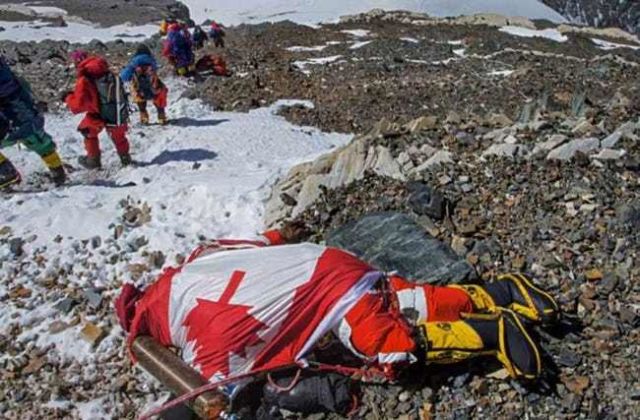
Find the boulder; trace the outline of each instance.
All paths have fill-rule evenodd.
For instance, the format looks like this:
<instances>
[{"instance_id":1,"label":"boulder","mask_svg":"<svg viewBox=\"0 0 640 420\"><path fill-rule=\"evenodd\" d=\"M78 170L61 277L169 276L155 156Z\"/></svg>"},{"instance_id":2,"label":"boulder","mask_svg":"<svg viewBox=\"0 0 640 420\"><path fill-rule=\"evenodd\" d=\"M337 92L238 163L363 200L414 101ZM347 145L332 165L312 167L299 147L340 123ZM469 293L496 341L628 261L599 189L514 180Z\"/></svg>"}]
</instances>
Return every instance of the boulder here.
<instances>
[{"instance_id":1,"label":"boulder","mask_svg":"<svg viewBox=\"0 0 640 420\"><path fill-rule=\"evenodd\" d=\"M342 248L352 252L378 269L386 271L396 271L402 276L420 283L443 284L464 282L475 278L475 271L467 261L457 256L450 247L430 235L407 215L399 213L380 213L369 215L340 227L328 234L327 239L328 245Z\"/></svg>"},{"instance_id":2,"label":"boulder","mask_svg":"<svg viewBox=\"0 0 640 420\"><path fill-rule=\"evenodd\" d=\"M566 161L572 159L578 152L585 153L585 154L596 150L600 147L600 141L596 138L584 138L582 139L575 139L553 150L547 155L547 159L563 160Z\"/></svg>"},{"instance_id":3,"label":"boulder","mask_svg":"<svg viewBox=\"0 0 640 420\"><path fill-rule=\"evenodd\" d=\"M452 157L454 156L451 152L443 150L438 150L427 160L414 169L414 172L418 173L428 169L434 166L439 165L445 164L453 162Z\"/></svg>"},{"instance_id":4,"label":"boulder","mask_svg":"<svg viewBox=\"0 0 640 420\"><path fill-rule=\"evenodd\" d=\"M381 145L374 145L374 139L378 137L390 127L385 121L381 121L373 131L367 135L356 138L351 143L313 161L296 166L287 175L274 186L265 207L265 222L267 226L275 226L290 215L298 215L319 197L323 187L332 189L346 185L363 177L366 172L370 171L378 175L389 177L400 180L406 179L403 171L411 169L412 165L401 165L392 155L389 149ZM283 200L284 195L287 199Z\"/></svg>"},{"instance_id":5,"label":"boulder","mask_svg":"<svg viewBox=\"0 0 640 420\"><path fill-rule=\"evenodd\" d=\"M428 216L436 220L441 220L445 217L446 203L446 199L442 194L434 190L424 183L418 182L411 182L408 187L409 193L408 202L410 207L416 214Z\"/></svg>"},{"instance_id":6,"label":"boulder","mask_svg":"<svg viewBox=\"0 0 640 420\"><path fill-rule=\"evenodd\" d=\"M520 150L521 146L517 144L505 143L499 144L493 144L486 150L482 153L482 157L494 156L503 157L514 157Z\"/></svg>"},{"instance_id":7,"label":"boulder","mask_svg":"<svg viewBox=\"0 0 640 420\"><path fill-rule=\"evenodd\" d=\"M626 155L626 151L624 150L618 150L614 149L604 148L596 155L592 157L598 160L616 160L621 158Z\"/></svg>"},{"instance_id":8,"label":"boulder","mask_svg":"<svg viewBox=\"0 0 640 420\"><path fill-rule=\"evenodd\" d=\"M496 127L501 128L513 125L513 121L505 115L503 114L492 114L487 120L488 125L492 127Z\"/></svg>"},{"instance_id":9,"label":"boulder","mask_svg":"<svg viewBox=\"0 0 640 420\"><path fill-rule=\"evenodd\" d=\"M549 139L544 142L535 145L533 150L531 154L535 155L541 152L548 152L556 148L567 141L567 136L560 134L553 134Z\"/></svg>"},{"instance_id":10,"label":"boulder","mask_svg":"<svg viewBox=\"0 0 640 420\"><path fill-rule=\"evenodd\" d=\"M412 133L420 132L426 130L432 130L437 128L438 120L436 116L424 116L414 120L410 122L406 125L407 130Z\"/></svg>"}]
</instances>

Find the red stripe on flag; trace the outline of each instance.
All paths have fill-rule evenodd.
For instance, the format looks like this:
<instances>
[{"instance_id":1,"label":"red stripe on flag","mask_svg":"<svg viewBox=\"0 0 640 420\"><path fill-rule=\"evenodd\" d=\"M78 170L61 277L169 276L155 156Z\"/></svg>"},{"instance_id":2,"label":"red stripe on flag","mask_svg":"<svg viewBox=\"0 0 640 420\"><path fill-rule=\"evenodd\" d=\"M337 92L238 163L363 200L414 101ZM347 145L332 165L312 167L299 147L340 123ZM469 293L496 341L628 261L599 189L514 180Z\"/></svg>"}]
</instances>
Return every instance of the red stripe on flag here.
<instances>
[{"instance_id":1,"label":"red stripe on flag","mask_svg":"<svg viewBox=\"0 0 640 420\"><path fill-rule=\"evenodd\" d=\"M229 304L231 299L235 294L246 274L246 272L240 271L234 271L232 275L226 288L223 293L220 297L218 301L221 304Z\"/></svg>"}]
</instances>

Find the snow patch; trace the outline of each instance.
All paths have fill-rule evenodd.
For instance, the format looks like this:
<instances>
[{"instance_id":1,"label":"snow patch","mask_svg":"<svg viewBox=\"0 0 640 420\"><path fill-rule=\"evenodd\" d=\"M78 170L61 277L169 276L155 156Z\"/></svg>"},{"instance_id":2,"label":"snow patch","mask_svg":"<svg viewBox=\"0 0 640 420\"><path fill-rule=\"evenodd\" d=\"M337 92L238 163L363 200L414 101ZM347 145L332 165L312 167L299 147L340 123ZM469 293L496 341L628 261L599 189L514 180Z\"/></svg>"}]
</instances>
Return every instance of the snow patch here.
<instances>
[{"instance_id":1,"label":"snow patch","mask_svg":"<svg viewBox=\"0 0 640 420\"><path fill-rule=\"evenodd\" d=\"M332 63L337 61L342 58L342 55L337 55L333 56L316 58L311 58L307 60L295 61L292 64L306 74L310 74L310 72L307 68L308 65L320 65Z\"/></svg>"},{"instance_id":2,"label":"snow patch","mask_svg":"<svg viewBox=\"0 0 640 420\"><path fill-rule=\"evenodd\" d=\"M373 41L363 41L355 43L348 48L351 50L355 50L363 47L371 43Z\"/></svg>"},{"instance_id":3,"label":"snow patch","mask_svg":"<svg viewBox=\"0 0 640 420\"><path fill-rule=\"evenodd\" d=\"M5 31L0 32L0 41L7 40L20 42L21 41L33 41L38 42L44 40L65 41L72 40L76 43L88 43L94 39L98 39L105 42L121 39L125 41L130 40L133 42L138 42L142 39L150 37L158 32L158 27L154 25L133 26L125 25L119 25L105 28L92 26L87 24L74 22L67 22L67 27L58 27L50 26L50 23L37 20L32 22L10 22L0 21L0 26L5 28Z\"/></svg>"},{"instance_id":4,"label":"snow patch","mask_svg":"<svg viewBox=\"0 0 640 420\"><path fill-rule=\"evenodd\" d=\"M517 26L505 26L499 29L500 31L516 36L523 37L527 37L531 38L536 37L549 39L558 42L566 42L568 39L568 37L559 32L557 29L550 28L542 30L535 30Z\"/></svg>"},{"instance_id":5,"label":"snow patch","mask_svg":"<svg viewBox=\"0 0 640 420\"><path fill-rule=\"evenodd\" d=\"M414 43L416 44L421 42L417 39L409 37L403 37L399 39L401 40L410 43Z\"/></svg>"},{"instance_id":6,"label":"snow patch","mask_svg":"<svg viewBox=\"0 0 640 420\"><path fill-rule=\"evenodd\" d=\"M628 48L634 50L640 49L640 46L635 45L625 44L616 43L596 38L591 39L600 49L607 50L611 50L621 48Z\"/></svg>"},{"instance_id":7,"label":"snow patch","mask_svg":"<svg viewBox=\"0 0 640 420\"><path fill-rule=\"evenodd\" d=\"M353 30L342 30L341 32L352 36L358 38L367 37L371 35L371 31L362 29L355 29Z\"/></svg>"},{"instance_id":8,"label":"snow patch","mask_svg":"<svg viewBox=\"0 0 640 420\"><path fill-rule=\"evenodd\" d=\"M191 249L199 234L215 237L246 237L262 230L263 203L275 178L296 163L310 159L348 141L351 136L323 133L316 129L296 127L276 114L278 107L293 104L313 105L307 102L280 102L268 108L257 109L248 113L214 112L202 102L179 97L187 84L182 81L170 80L171 99L168 113L173 125L142 127L135 122L129 134L134 159L142 164L138 166L121 169L110 141L103 134L101 141L105 171L118 186L135 182L134 186L120 188L115 185L74 185L38 193L16 194L2 198L0 205L0 225L10 225L16 235L26 237L35 233L37 240L29 246L47 245L52 253L60 252L50 240L59 234L66 238L85 239L98 235L104 238L112 235L111 223L118 222L122 211L118 203L129 196L141 198L152 207L152 221L137 229L135 236L147 236L150 247L168 253ZM47 115L46 128L56 140L63 159L75 165L76 158L83 154L83 144L76 127L82 117L65 114ZM45 172L42 163L35 154L14 148L2 149L27 179L36 171ZM82 180L93 175L81 170L71 174L71 182ZM311 61L317 63L336 61L340 56ZM60 255L67 259L68 250Z\"/></svg>"},{"instance_id":9,"label":"snow patch","mask_svg":"<svg viewBox=\"0 0 640 420\"><path fill-rule=\"evenodd\" d=\"M318 52L323 50L327 48L329 46L327 45L321 45L317 46L310 47L300 46L294 46L286 48L287 51L294 52Z\"/></svg>"},{"instance_id":10,"label":"snow patch","mask_svg":"<svg viewBox=\"0 0 640 420\"><path fill-rule=\"evenodd\" d=\"M495 71L488 72L487 75L490 76L498 76L507 77L514 73L514 70L493 70Z\"/></svg>"}]
</instances>

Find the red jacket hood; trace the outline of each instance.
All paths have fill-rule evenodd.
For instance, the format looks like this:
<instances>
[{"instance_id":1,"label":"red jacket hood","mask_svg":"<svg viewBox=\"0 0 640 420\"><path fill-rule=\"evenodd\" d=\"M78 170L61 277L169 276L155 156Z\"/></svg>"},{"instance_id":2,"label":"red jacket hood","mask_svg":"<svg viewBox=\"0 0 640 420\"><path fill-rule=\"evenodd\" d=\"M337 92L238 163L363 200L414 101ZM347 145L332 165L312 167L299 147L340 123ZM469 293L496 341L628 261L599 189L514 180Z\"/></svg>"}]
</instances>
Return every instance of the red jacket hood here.
<instances>
[{"instance_id":1,"label":"red jacket hood","mask_svg":"<svg viewBox=\"0 0 640 420\"><path fill-rule=\"evenodd\" d=\"M104 58L95 56L91 56L80 63L77 67L77 71L78 75L85 75L93 78L97 78L102 76L109 71L109 65Z\"/></svg>"}]
</instances>

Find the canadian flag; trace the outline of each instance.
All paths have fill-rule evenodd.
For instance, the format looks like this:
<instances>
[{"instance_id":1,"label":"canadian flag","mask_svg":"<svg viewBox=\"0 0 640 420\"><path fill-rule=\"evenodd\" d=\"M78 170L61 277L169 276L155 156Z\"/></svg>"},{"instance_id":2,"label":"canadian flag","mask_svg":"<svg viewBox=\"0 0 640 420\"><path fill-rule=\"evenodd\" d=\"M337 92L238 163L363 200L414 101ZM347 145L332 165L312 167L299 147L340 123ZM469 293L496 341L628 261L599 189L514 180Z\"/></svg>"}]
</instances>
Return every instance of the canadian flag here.
<instances>
[{"instance_id":1,"label":"canadian flag","mask_svg":"<svg viewBox=\"0 0 640 420\"><path fill-rule=\"evenodd\" d=\"M217 380L244 374L286 366L300 361L319 339L336 325L363 295L370 290L382 274L350 254L341 250L306 243L295 245L233 249L216 248L215 252L196 252L188 263L179 268L167 270L159 280L147 289L137 306L130 337L131 343L138 333L149 333L163 345L174 346L182 349L182 358L201 373L204 378ZM234 243L233 248L242 248L242 243ZM143 324L145 331L140 331Z\"/></svg>"}]
</instances>

